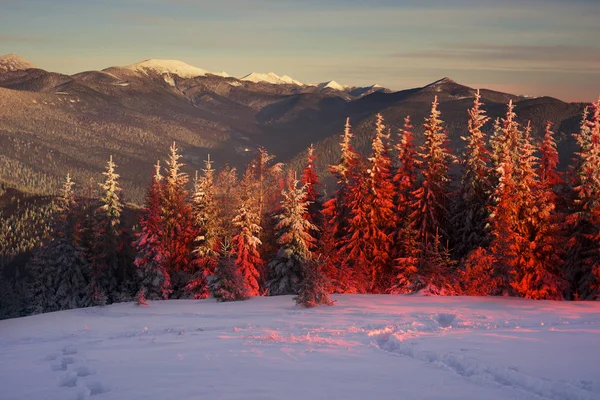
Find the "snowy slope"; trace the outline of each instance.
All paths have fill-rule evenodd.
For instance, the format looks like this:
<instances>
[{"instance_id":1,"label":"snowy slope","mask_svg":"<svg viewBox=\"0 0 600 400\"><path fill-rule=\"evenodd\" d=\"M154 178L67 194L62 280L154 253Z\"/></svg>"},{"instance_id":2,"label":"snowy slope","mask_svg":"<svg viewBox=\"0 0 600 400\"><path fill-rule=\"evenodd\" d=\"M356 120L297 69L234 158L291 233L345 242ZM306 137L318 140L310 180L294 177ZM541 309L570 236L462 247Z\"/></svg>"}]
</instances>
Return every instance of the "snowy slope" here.
<instances>
[{"instance_id":1,"label":"snowy slope","mask_svg":"<svg viewBox=\"0 0 600 400\"><path fill-rule=\"evenodd\" d=\"M331 89L341 91L343 91L349 88L348 86L342 85L335 81L327 81L329 82L325 82L318 84L318 87L322 89Z\"/></svg>"},{"instance_id":2,"label":"snowy slope","mask_svg":"<svg viewBox=\"0 0 600 400\"><path fill-rule=\"evenodd\" d=\"M253 298L246 302L217 304L212 300L176 300L150 303L150 307L137 307L131 303L53 313L0 322L0 396L1 400L50 399L120 399L137 400L168 399L345 399L538 399L592 400L600 398L600 376L597 369L600 356L600 303L531 301L513 298L479 298L355 295L339 295L335 306L306 310L294 305L291 297Z\"/></svg>"},{"instance_id":3,"label":"snowy slope","mask_svg":"<svg viewBox=\"0 0 600 400\"><path fill-rule=\"evenodd\" d=\"M303 86L304 84L286 75L280 76L272 72L266 73L259 73L253 72L239 79L243 81L248 81L256 83L262 82L266 83L275 84L291 84L299 86Z\"/></svg>"},{"instance_id":4,"label":"snowy slope","mask_svg":"<svg viewBox=\"0 0 600 400\"><path fill-rule=\"evenodd\" d=\"M32 63L25 59L15 54L7 54L0 57L0 73L3 72L22 70L25 70L31 68L37 68Z\"/></svg>"},{"instance_id":5,"label":"snowy slope","mask_svg":"<svg viewBox=\"0 0 600 400\"><path fill-rule=\"evenodd\" d=\"M199 76L206 76L207 74L211 74L226 77L230 77L226 72L216 73L192 66L183 62L176 60L154 59L150 59L141 62L123 67L123 68L143 73L152 72L160 74L170 73L178 75L183 78L191 78Z\"/></svg>"}]
</instances>

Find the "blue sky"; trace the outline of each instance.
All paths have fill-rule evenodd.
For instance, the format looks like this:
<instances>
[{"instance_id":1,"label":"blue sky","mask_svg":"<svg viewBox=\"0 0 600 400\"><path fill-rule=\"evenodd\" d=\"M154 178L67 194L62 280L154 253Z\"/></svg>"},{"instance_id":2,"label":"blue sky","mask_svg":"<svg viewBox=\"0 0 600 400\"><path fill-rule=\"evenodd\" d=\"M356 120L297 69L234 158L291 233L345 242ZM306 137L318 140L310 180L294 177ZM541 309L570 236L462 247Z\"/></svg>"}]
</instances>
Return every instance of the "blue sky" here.
<instances>
[{"instance_id":1,"label":"blue sky","mask_svg":"<svg viewBox=\"0 0 600 400\"><path fill-rule=\"evenodd\" d=\"M17 53L44 69L67 73L129 64L149 58L177 59L208 70L225 71L235 76L241 76L253 71L286 74L304 82L335 80L341 83L362 85L377 83L395 89L420 86L445 76L465 84L531 95L550 95L567 100L592 101L600 95L600 0L395 0L231 0L209 1L172 0L0 0L0 53Z\"/></svg>"}]
</instances>

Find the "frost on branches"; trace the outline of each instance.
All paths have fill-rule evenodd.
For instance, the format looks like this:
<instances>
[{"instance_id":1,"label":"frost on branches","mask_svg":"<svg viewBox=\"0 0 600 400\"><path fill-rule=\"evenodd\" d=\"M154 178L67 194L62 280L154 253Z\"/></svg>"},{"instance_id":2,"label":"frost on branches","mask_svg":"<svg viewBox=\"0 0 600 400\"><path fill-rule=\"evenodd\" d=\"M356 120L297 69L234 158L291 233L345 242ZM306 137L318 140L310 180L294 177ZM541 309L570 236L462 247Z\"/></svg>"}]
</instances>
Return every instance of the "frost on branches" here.
<instances>
[{"instance_id":1,"label":"frost on branches","mask_svg":"<svg viewBox=\"0 0 600 400\"><path fill-rule=\"evenodd\" d=\"M94 211L93 242L91 252L92 282L91 289L95 298L100 305L106 300L111 303L117 301L121 290L121 286L126 280L127 265L123 263L119 253L123 246L121 213L123 209L123 205L120 199L121 189L118 183L119 176L115 171L116 166L111 156L107 164L106 170L103 174L106 180L100 184L103 193L100 206Z\"/></svg>"},{"instance_id":2,"label":"frost on branches","mask_svg":"<svg viewBox=\"0 0 600 400\"><path fill-rule=\"evenodd\" d=\"M75 219L77 203L73 189L74 184L68 173L57 202L59 214L53 228L53 239L43 245L35 254L28 268L33 278L29 287L31 311L35 313L48 312L74 308L87 307L92 304L92 297L89 289L90 273L90 267L85 257L82 249L76 242L75 238L76 228Z\"/></svg>"},{"instance_id":3,"label":"frost on branches","mask_svg":"<svg viewBox=\"0 0 600 400\"><path fill-rule=\"evenodd\" d=\"M164 251L162 246L163 226L161 205L164 186L163 179L160 173L160 163L157 162L152 180L146 196L146 206L142 211L140 222L141 233L138 233L134 247L137 251L137 255L135 259L134 263L137 268L139 283L141 287L145 292L145 296L149 299L155 300L168 298L171 292L170 275L165 263Z\"/></svg>"},{"instance_id":4,"label":"frost on branches","mask_svg":"<svg viewBox=\"0 0 600 400\"><path fill-rule=\"evenodd\" d=\"M252 198L251 181L248 171L241 186L248 191L243 191L241 204L233 221L238 233L233 237L232 242L233 250L236 256L235 263L242 275L248 290L249 296L255 296L259 295L259 281L261 277L259 270L263 263L259 253L258 248L262 243L258 236L261 230L260 223L260 217L255 200Z\"/></svg>"},{"instance_id":5,"label":"frost on branches","mask_svg":"<svg viewBox=\"0 0 600 400\"><path fill-rule=\"evenodd\" d=\"M298 186L299 182L294 178L288 189L282 191L281 210L280 214L276 217L278 221L275 227L277 232L277 243L281 246L276 256L268 265L271 279L267 283L268 294L274 295L297 294L302 277L303 265L311 254L310 249L314 247L315 241L310 232L317 229L307 218L309 202L306 200L308 185Z\"/></svg>"}]
</instances>

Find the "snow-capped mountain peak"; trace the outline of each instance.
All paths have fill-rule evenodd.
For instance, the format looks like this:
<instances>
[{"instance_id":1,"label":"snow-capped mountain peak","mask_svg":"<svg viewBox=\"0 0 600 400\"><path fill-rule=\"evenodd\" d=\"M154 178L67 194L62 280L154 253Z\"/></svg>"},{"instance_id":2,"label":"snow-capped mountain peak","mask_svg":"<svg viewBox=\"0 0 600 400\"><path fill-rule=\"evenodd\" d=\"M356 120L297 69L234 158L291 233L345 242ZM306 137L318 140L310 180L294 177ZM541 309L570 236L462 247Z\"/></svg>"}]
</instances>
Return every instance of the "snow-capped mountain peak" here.
<instances>
[{"instance_id":1,"label":"snow-capped mountain peak","mask_svg":"<svg viewBox=\"0 0 600 400\"><path fill-rule=\"evenodd\" d=\"M322 89L331 89L341 91L345 91L349 87L338 83L335 81L327 81L329 82L324 82L319 84L318 87Z\"/></svg>"},{"instance_id":2,"label":"snow-capped mountain peak","mask_svg":"<svg viewBox=\"0 0 600 400\"><path fill-rule=\"evenodd\" d=\"M273 84L291 84L300 86L304 86L302 83L286 75L282 76L282 77L272 72L266 73L259 73L253 72L241 78L240 80L252 82L257 83L261 82Z\"/></svg>"},{"instance_id":3,"label":"snow-capped mountain peak","mask_svg":"<svg viewBox=\"0 0 600 400\"><path fill-rule=\"evenodd\" d=\"M7 54L0 57L0 72L4 72L21 70L25 70L31 68L37 68L27 60L15 54Z\"/></svg>"},{"instance_id":4,"label":"snow-capped mountain peak","mask_svg":"<svg viewBox=\"0 0 600 400\"><path fill-rule=\"evenodd\" d=\"M152 72L162 74L168 73L177 75L183 78L191 78L199 76L206 76L207 74L211 74L224 77L230 77L226 72L215 73L199 68L190 65L178 60L154 59L149 59L141 62L125 66L124 68L138 72L145 73Z\"/></svg>"}]
</instances>

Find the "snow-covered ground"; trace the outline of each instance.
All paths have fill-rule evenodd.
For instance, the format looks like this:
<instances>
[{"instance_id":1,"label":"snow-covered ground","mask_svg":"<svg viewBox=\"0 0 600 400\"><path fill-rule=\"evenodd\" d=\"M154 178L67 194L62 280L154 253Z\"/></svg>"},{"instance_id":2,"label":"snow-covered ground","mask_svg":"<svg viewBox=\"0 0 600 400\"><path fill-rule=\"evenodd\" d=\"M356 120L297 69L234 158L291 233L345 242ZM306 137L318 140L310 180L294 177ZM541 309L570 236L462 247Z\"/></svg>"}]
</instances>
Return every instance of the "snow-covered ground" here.
<instances>
[{"instance_id":1,"label":"snow-covered ground","mask_svg":"<svg viewBox=\"0 0 600 400\"><path fill-rule=\"evenodd\" d=\"M217 303L213 300L150 302L149 307L138 307L131 303L53 313L0 322L0 400L49 399L124 399L128 400L175 399L449 399L600 399L600 302L562 302L534 301L512 298L421 297L411 296L338 295L336 306L305 309L297 307L290 296L252 299L236 303Z\"/></svg>"}]
</instances>

